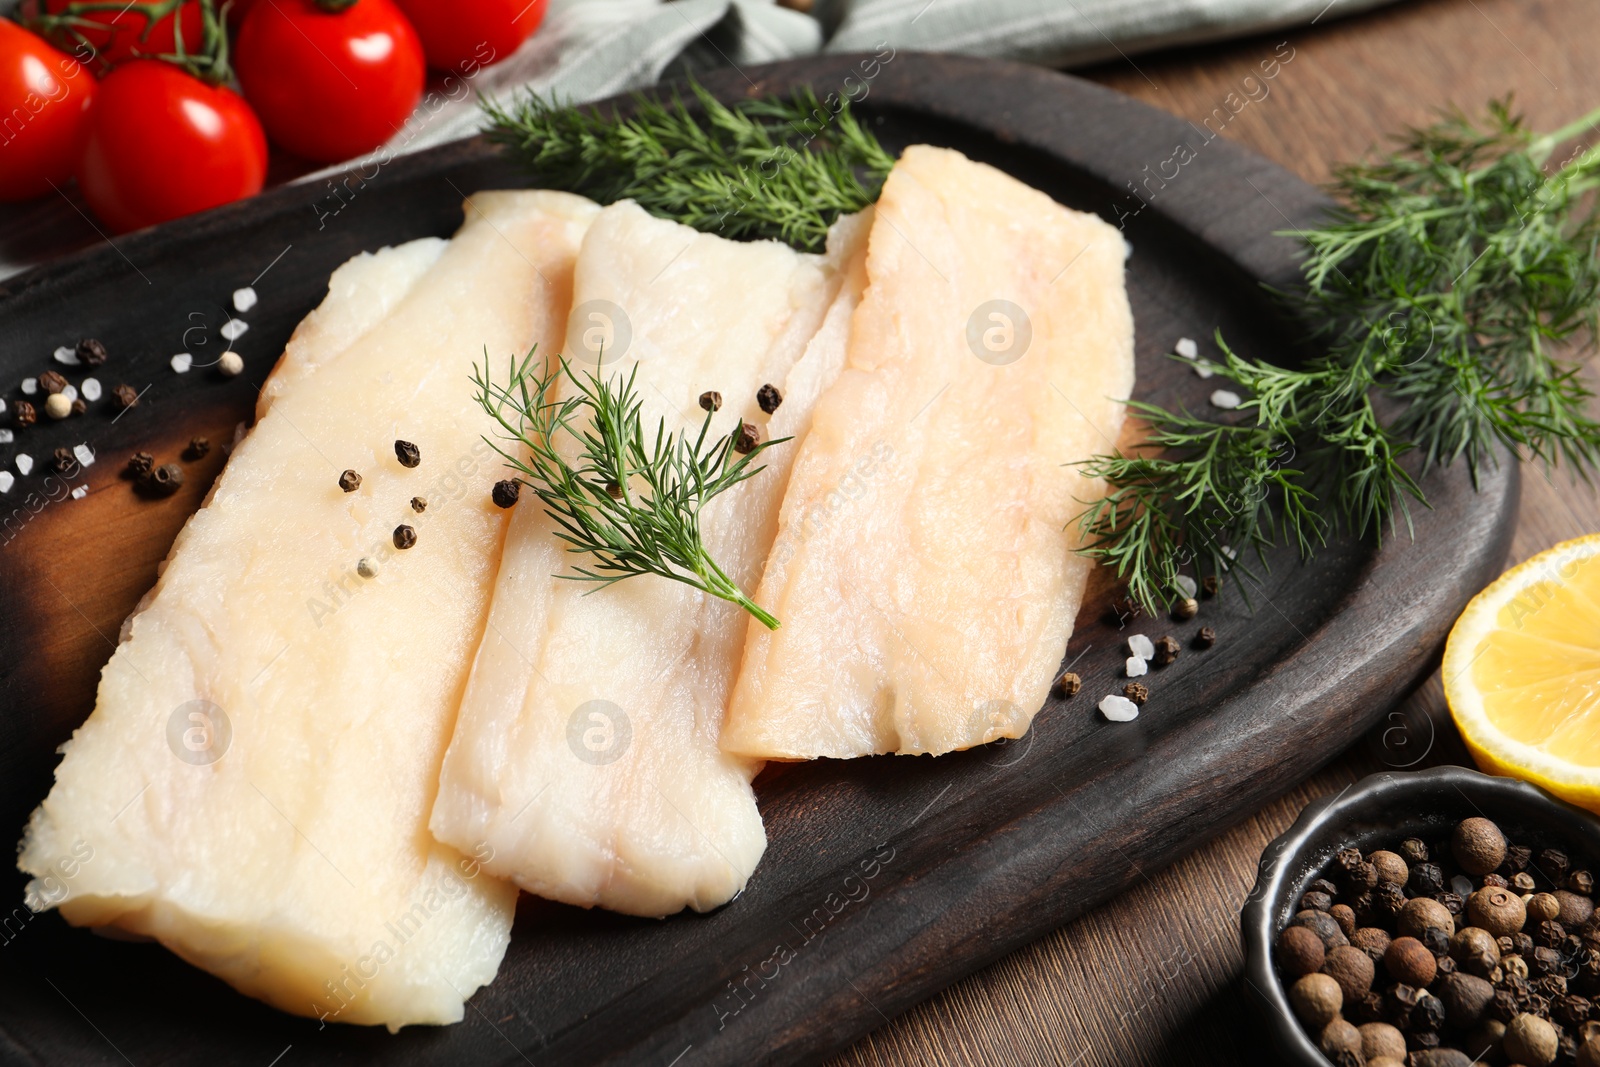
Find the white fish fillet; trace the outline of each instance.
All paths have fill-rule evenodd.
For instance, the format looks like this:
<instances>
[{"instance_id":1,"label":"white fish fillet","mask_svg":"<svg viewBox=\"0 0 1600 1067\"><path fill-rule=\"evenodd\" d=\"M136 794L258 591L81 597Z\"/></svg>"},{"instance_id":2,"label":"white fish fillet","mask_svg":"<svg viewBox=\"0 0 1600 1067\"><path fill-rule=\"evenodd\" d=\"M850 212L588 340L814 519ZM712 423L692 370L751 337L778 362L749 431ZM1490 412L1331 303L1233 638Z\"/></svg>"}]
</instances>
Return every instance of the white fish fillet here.
<instances>
[{"instance_id":1,"label":"white fish fillet","mask_svg":"<svg viewBox=\"0 0 1600 1067\"><path fill-rule=\"evenodd\" d=\"M634 577L605 589L551 576L570 572L575 559L553 535L553 524L531 494L516 508L486 630L447 756L430 826L442 842L490 845L486 869L549 899L649 916L716 907L740 891L766 847L764 831L750 785L760 763L724 755L716 743L744 636L743 610L657 575ZM718 390L725 400L711 431L719 437L743 419L766 426L769 437L805 432L814 399L843 366L845 327L860 287L861 220L842 220L826 260L772 242L735 243L650 217L631 202L606 208L588 232L578 264L567 354L582 352L587 334L608 324L585 311L607 300L628 323L613 322L604 374L626 373L636 364L647 435L664 416L668 429L696 432L703 415L696 402L702 391ZM772 538L793 443L768 450L766 471L717 498L702 514L705 539L712 557L745 589L756 581ZM755 403L763 383L777 384L787 397L769 421ZM854 253L856 281L847 286L845 269Z\"/></svg>"},{"instance_id":2,"label":"white fish fillet","mask_svg":"<svg viewBox=\"0 0 1600 1067\"><path fill-rule=\"evenodd\" d=\"M501 465L479 436L490 427L467 381L473 359L560 341L577 247L597 206L563 193L486 193L469 201L467 222L453 241L424 240L353 260L334 274L326 302L303 322L263 397L259 421L231 458L205 505L184 527L153 589L103 673L95 712L67 744L53 790L32 818L20 858L34 906L58 906L69 922L152 937L246 993L295 1014L390 1027L461 1020L465 997L493 978L508 941L516 888L481 872L476 841L463 853L433 841L426 828L445 745L484 620L507 519L488 497ZM391 548L391 531L403 521L417 529L418 544L404 553ZM421 447L420 467L400 467L392 445L400 437ZM346 495L336 482L344 467L363 475L360 490ZM375 579L355 574L361 556L379 562ZM428 500L422 515L408 505L413 495Z\"/></svg>"},{"instance_id":3,"label":"white fish fillet","mask_svg":"<svg viewBox=\"0 0 1600 1067\"><path fill-rule=\"evenodd\" d=\"M1123 282L1125 245L1118 231L1091 215L1071 211L1010 177L948 150L916 145L906 150L886 181L869 244L866 293L853 321L847 370L817 406L811 433L801 447L782 508L781 533L755 599L785 621L775 634L752 625L722 740L725 751L756 758L850 757L875 753L942 753L1024 733L1043 702L1070 635L1089 569L1071 521L1104 488L1066 465L1114 447L1133 380L1133 324Z\"/></svg>"}]
</instances>

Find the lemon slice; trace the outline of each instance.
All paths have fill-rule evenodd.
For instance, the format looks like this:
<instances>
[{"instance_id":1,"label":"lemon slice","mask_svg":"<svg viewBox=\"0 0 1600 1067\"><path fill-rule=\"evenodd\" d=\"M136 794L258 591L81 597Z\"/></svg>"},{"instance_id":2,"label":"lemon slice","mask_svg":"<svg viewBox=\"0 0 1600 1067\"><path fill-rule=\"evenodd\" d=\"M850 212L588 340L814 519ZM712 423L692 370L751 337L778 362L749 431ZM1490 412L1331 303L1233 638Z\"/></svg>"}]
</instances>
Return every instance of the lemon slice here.
<instances>
[{"instance_id":1,"label":"lemon slice","mask_svg":"<svg viewBox=\"0 0 1600 1067\"><path fill-rule=\"evenodd\" d=\"M1459 731L1482 770L1531 781L1576 804L1600 811L1600 535L1592 535L1559 544L1513 567L1471 601L1450 632L1442 666L1446 698Z\"/></svg>"}]
</instances>

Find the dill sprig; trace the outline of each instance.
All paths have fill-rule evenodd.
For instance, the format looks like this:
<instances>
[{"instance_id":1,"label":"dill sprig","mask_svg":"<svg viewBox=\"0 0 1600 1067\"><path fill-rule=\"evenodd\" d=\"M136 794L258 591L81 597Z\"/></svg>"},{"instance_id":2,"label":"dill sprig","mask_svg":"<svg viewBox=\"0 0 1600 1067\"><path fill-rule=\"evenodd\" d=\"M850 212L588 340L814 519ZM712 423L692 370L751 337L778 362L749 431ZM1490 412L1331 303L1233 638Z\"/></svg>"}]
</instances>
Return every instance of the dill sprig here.
<instances>
[{"instance_id":1,"label":"dill sprig","mask_svg":"<svg viewBox=\"0 0 1600 1067\"><path fill-rule=\"evenodd\" d=\"M838 111L824 105L809 88L789 96L724 105L698 84L691 83L694 112L677 93L664 100L636 94L629 112L563 105L530 92L518 96L508 108L486 100L490 140L509 147L525 162L541 186L580 193L604 204L631 198L652 214L734 239L776 238L803 250L822 250L830 224L840 215L859 211L873 203L894 160L840 99Z\"/></svg>"},{"instance_id":2,"label":"dill sprig","mask_svg":"<svg viewBox=\"0 0 1600 1067\"><path fill-rule=\"evenodd\" d=\"M1238 551L1291 541L1308 558L1334 529L1379 537L1409 517L1407 498L1425 503L1420 487L1399 458L1415 448L1423 471L1464 458L1476 482L1499 444L1553 466L1564 463L1586 480L1600 462L1600 424L1586 412L1592 393L1573 365L1555 354L1565 346L1594 342L1600 320L1600 226L1591 193L1600 182L1600 146L1550 167L1554 149L1600 123L1600 110L1548 135L1534 135L1504 102L1495 102L1481 125L1455 113L1405 135L1391 156L1338 169L1333 185L1341 206L1323 226L1297 235L1305 242L1304 288L1285 297L1326 347L1325 355L1292 369L1241 359L1217 337L1225 357L1215 370L1250 393L1236 415L1221 421L1136 403L1133 412L1150 423L1153 454L1096 456L1082 469L1107 481L1109 494L1079 517L1088 553L1113 566L1135 600L1152 613L1174 598L1178 571L1191 563L1201 575L1231 570ZM1394 401L1398 414L1386 425L1376 417L1375 396Z\"/></svg>"},{"instance_id":3,"label":"dill sprig","mask_svg":"<svg viewBox=\"0 0 1600 1067\"><path fill-rule=\"evenodd\" d=\"M766 469L750 465L762 451L789 438L761 442L747 454L735 454L736 434L709 440L712 412L708 411L696 438L666 432L663 418L647 444L635 384L636 368L603 381L593 373L574 374L564 358L541 374L532 351L521 362L513 357L505 384L493 381L487 356L482 368L473 365L477 399L501 427L514 452L485 437L541 499L571 553L592 556L593 563L558 577L609 585L636 575L653 574L681 582L741 607L770 629L778 629L780 621L748 598L707 552L699 523L703 507L716 496ZM577 393L556 400L558 379L566 374Z\"/></svg>"}]
</instances>

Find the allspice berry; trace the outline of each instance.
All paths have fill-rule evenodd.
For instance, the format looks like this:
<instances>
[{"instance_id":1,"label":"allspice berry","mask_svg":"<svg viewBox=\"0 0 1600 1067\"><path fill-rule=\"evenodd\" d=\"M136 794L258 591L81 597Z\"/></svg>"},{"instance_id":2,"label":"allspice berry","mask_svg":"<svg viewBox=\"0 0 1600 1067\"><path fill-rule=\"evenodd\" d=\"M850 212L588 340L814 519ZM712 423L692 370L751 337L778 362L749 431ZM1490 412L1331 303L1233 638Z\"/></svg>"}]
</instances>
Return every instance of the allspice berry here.
<instances>
[{"instance_id":1,"label":"allspice berry","mask_svg":"<svg viewBox=\"0 0 1600 1067\"><path fill-rule=\"evenodd\" d=\"M1556 919L1560 914L1560 903L1554 894L1542 892L1533 895L1525 904L1525 911L1527 919L1536 923Z\"/></svg>"},{"instance_id":2,"label":"allspice berry","mask_svg":"<svg viewBox=\"0 0 1600 1067\"><path fill-rule=\"evenodd\" d=\"M1333 978L1339 985L1345 1001L1353 1002L1358 1000L1371 989L1375 973L1374 963L1364 951L1349 945L1344 945L1328 950L1322 972ZM1431 965L1433 958L1424 951ZM1431 966L1428 976L1432 977Z\"/></svg>"},{"instance_id":3,"label":"allspice berry","mask_svg":"<svg viewBox=\"0 0 1600 1067\"><path fill-rule=\"evenodd\" d=\"M1280 966L1287 975L1296 978L1321 971L1325 960L1326 950L1321 938L1305 926L1289 926L1278 936L1275 946L1276 958Z\"/></svg>"},{"instance_id":4,"label":"allspice berry","mask_svg":"<svg viewBox=\"0 0 1600 1067\"><path fill-rule=\"evenodd\" d=\"M1600 1037L1588 1041L1578 1049L1575 1061L1575 1067L1600 1067Z\"/></svg>"},{"instance_id":5,"label":"allspice berry","mask_svg":"<svg viewBox=\"0 0 1600 1067\"><path fill-rule=\"evenodd\" d=\"M1406 1062L1411 1067L1475 1067L1470 1058L1458 1049L1450 1048L1431 1048L1412 1053ZM1370 1062L1366 1067L1374 1067Z\"/></svg>"},{"instance_id":6,"label":"allspice berry","mask_svg":"<svg viewBox=\"0 0 1600 1067\"><path fill-rule=\"evenodd\" d=\"M1498 1052L1504 1037L1506 1027L1505 1023L1497 1019L1485 1018L1466 1037L1463 1051L1474 1058L1474 1063L1494 1062L1491 1058L1493 1054Z\"/></svg>"},{"instance_id":7,"label":"allspice berry","mask_svg":"<svg viewBox=\"0 0 1600 1067\"><path fill-rule=\"evenodd\" d=\"M1496 870L1506 859L1507 841L1496 824L1486 818L1474 817L1462 821L1456 828L1452 836L1451 845L1452 851L1459 865L1468 873L1480 877Z\"/></svg>"},{"instance_id":8,"label":"allspice berry","mask_svg":"<svg viewBox=\"0 0 1600 1067\"><path fill-rule=\"evenodd\" d=\"M1334 1018L1323 1030L1319 1039L1319 1049L1333 1062L1338 1063L1340 1053L1353 1054L1360 1059L1364 1059L1362 1052L1362 1040L1360 1032L1354 1025L1342 1018Z\"/></svg>"},{"instance_id":9,"label":"allspice berry","mask_svg":"<svg viewBox=\"0 0 1600 1067\"><path fill-rule=\"evenodd\" d=\"M1424 931L1431 928L1441 930L1446 936L1453 935L1455 928L1454 918L1442 903L1429 898L1419 897L1408 901L1397 917L1397 930L1400 935L1424 939Z\"/></svg>"},{"instance_id":10,"label":"allspice berry","mask_svg":"<svg viewBox=\"0 0 1600 1067\"><path fill-rule=\"evenodd\" d=\"M1366 1067L1406 1067L1405 1061L1399 1058L1384 1056L1373 1058L1369 1057L1366 1063Z\"/></svg>"},{"instance_id":11,"label":"allspice berry","mask_svg":"<svg viewBox=\"0 0 1600 1067\"><path fill-rule=\"evenodd\" d=\"M1406 1042L1401 1031L1388 1023L1378 1022L1370 1022L1359 1027L1362 1053L1369 1063L1377 1058L1386 1056L1398 1061L1403 1061L1407 1051Z\"/></svg>"},{"instance_id":12,"label":"allspice berry","mask_svg":"<svg viewBox=\"0 0 1600 1067\"><path fill-rule=\"evenodd\" d=\"M1419 987L1430 985L1436 975L1437 965L1435 958L1418 939L1410 937L1399 937L1391 942L1383 956L1383 963L1390 977L1396 981Z\"/></svg>"},{"instance_id":13,"label":"allspice berry","mask_svg":"<svg viewBox=\"0 0 1600 1067\"><path fill-rule=\"evenodd\" d=\"M1348 944L1348 940L1336 920L1327 913L1318 911L1305 910L1297 913L1291 921L1291 925L1307 927L1320 938L1328 949Z\"/></svg>"},{"instance_id":14,"label":"allspice berry","mask_svg":"<svg viewBox=\"0 0 1600 1067\"><path fill-rule=\"evenodd\" d=\"M1450 941L1450 955L1465 972L1487 978L1500 964L1501 956L1497 939L1485 930L1475 927L1467 927L1457 931Z\"/></svg>"},{"instance_id":15,"label":"allspice berry","mask_svg":"<svg viewBox=\"0 0 1600 1067\"><path fill-rule=\"evenodd\" d=\"M1549 1067L1556 1059L1559 1039L1554 1027L1548 1022L1536 1015L1524 1012L1519 1014L1508 1023L1502 1043L1502 1049L1506 1058L1513 1063L1530 1067Z\"/></svg>"},{"instance_id":16,"label":"allspice berry","mask_svg":"<svg viewBox=\"0 0 1600 1067\"><path fill-rule=\"evenodd\" d=\"M1491 887L1476 891L1466 900L1466 914L1471 925L1479 927L1496 937L1514 934L1522 930L1526 920L1526 911L1522 899L1509 889Z\"/></svg>"},{"instance_id":17,"label":"allspice berry","mask_svg":"<svg viewBox=\"0 0 1600 1067\"><path fill-rule=\"evenodd\" d=\"M1343 1005L1343 995L1338 982L1326 974L1317 973L1301 976L1290 988L1288 994L1290 1002L1296 1014L1307 1027L1319 1033L1338 1016Z\"/></svg>"},{"instance_id":18,"label":"allspice berry","mask_svg":"<svg viewBox=\"0 0 1600 1067\"><path fill-rule=\"evenodd\" d=\"M1440 983L1438 994L1446 1009L1446 1016L1451 1025L1461 1029L1469 1029L1479 1023L1487 1007L1494 999L1495 987L1484 978L1459 972L1444 977Z\"/></svg>"},{"instance_id":19,"label":"allspice berry","mask_svg":"<svg viewBox=\"0 0 1600 1067\"><path fill-rule=\"evenodd\" d=\"M1348 904L1335 904L1329 908L1328 913L1336 922L1347 938L1351 936L1356 930L1356 918L1353 910Z\"/></svg>"},{"instance_id":20,"label":"allspice berry","mask_svg":"<svg viewBox=\"0 0 1600 1067\"><path fill-rule=\"evenodd\" d=\"M1380 850L1372 853L1367 859L1376 869L1379 882L1405 886L1409 877L1409 868L1404 859L1394 852Z\"/></svg>"},{"instance_id":21,"label":"allspice berry","mask_svg":"<svg viewBox=\"0 0 1600 1067\"><path fill-rule=\"evenodd\" d=\"M1594 915L1595 907L1591 898L1568 890L1558 890L1554 895L1560 906L1559 920L1569 929L1576 929L1588 923Z\"/></svg>"},{"instance_id":22,"label":"allspice berry","mask_svg":"<svg viewBox=\"0 0 1600 1067\"><path fill-rule=\"evenodd\" d=\"M1349 936L1351 944L1365 952L1375 963L1382 961L1393 940L1388 932L1379 927L1363 927L1357 929Z\"/></svg>"}]
</instances>

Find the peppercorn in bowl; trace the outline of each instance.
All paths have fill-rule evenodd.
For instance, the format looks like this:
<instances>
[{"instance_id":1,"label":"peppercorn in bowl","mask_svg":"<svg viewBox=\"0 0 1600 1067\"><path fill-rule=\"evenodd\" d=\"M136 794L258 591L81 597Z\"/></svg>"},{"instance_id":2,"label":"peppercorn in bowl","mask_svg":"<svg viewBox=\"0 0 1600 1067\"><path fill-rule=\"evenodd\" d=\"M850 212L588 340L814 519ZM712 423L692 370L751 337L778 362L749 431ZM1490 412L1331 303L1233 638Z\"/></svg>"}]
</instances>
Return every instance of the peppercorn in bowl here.
<instances>
[{"instance_id":1,"label":"peppercorn in bowl","mask_svg":"<svg viewBox=\"0 0 1600 1067\"><path fill-rule=\"evenodd\" d=\"M1309 803L1292 827L1264 850L1257 881L1241 914L1247 990L1268 1024L1265 1035L1283 1062L1311 1067L1467 1067L1475 1063L1519 1064L1525 1067L1600 1067L1600 921L1595 914L1594 875L1600 871L1600 820L1528 784L1453 766L1419 772L1375 774L1338 794Z\"/></svg>"}]
</instances>

